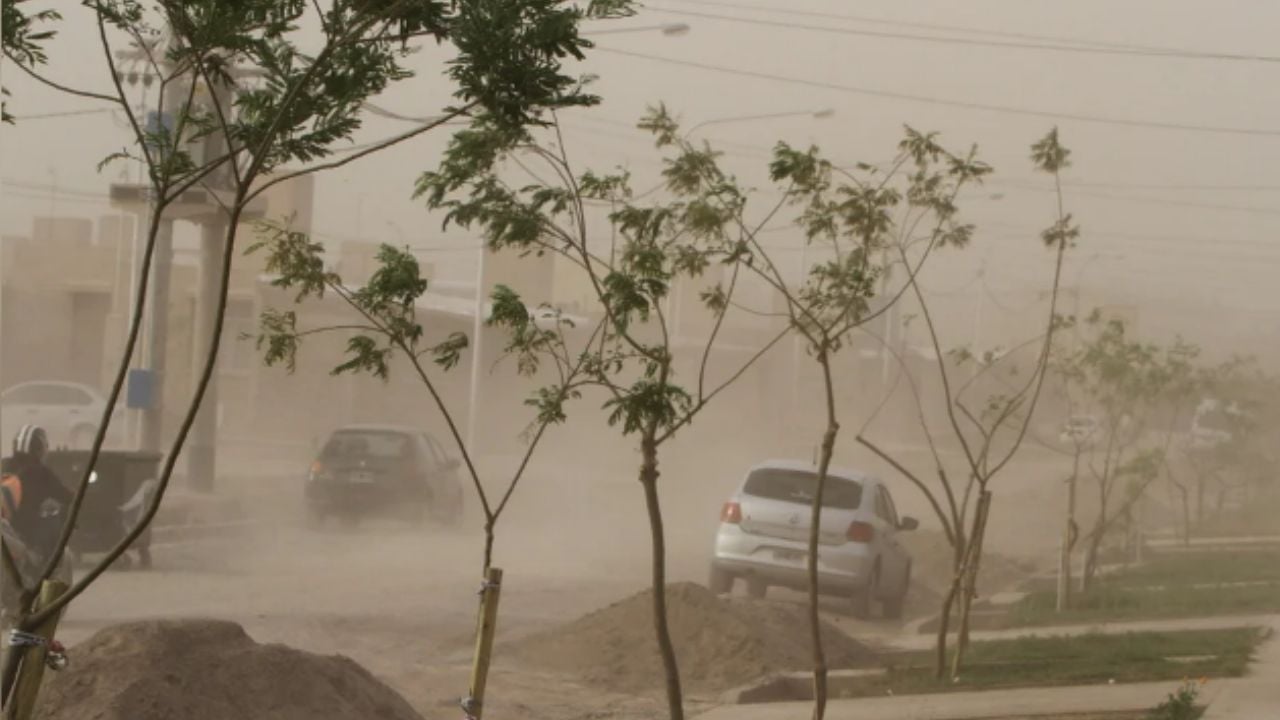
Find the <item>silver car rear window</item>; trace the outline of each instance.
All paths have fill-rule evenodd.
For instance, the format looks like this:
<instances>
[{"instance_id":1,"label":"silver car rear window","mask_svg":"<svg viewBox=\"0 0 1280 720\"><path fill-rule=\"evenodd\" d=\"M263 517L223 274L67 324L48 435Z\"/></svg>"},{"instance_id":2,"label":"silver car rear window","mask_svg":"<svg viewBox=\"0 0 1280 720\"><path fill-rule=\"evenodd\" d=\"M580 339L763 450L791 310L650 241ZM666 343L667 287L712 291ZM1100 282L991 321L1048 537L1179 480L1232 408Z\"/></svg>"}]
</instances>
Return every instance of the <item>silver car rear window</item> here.
<instances>
[{"instance_id":1,"label":"silver car rear window","mask_svg":"<svg viewBox=\"0 0 1280 720\"><path fill-rule=\"evenodd\" d=\"M812 471L765 468L753 471L748 477L743 492L747 495L766 499L800 504L811 506L817 487L817 474ZM860 506L863 492L862 485L858 482L842 478L828 476L823 493L823 508L854 510Z\"/></svg>"}]
</instances>

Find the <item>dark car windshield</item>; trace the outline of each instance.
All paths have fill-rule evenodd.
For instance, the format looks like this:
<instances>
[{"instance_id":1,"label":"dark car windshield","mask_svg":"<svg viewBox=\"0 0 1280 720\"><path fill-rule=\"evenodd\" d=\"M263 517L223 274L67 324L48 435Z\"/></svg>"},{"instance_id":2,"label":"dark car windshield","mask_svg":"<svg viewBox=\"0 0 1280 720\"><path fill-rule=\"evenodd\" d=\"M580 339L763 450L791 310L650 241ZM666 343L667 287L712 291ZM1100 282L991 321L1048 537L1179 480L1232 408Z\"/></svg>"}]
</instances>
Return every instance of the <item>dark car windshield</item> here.
<instances>
[{"instance_id":1,"label":"dark car windshield","mask_svg":"<svg viewBox=\"0 0 1280 720\"><path fill-rule=\"evenodd\" d=\"M744 488L745 494L765 499L811 505L816 492L817 476L814 471L778 469L760 469L750 473ZM828 476L823 495L823 508L854 510L859 507L862 497L862 485L856 481Z\"/></svg>"},{"instance_id":2,"label":"dark car windshield","mask_svg":"<svg viewBox=\"0 0 1280 720\"><path fill-rule=\"evenodd\" d=\"M403 433L380 431L340 431L333 434L324 448L321 457L330 460L340 458L398 459L408 454L411 438Z\"/></svg>"}]
</instances>

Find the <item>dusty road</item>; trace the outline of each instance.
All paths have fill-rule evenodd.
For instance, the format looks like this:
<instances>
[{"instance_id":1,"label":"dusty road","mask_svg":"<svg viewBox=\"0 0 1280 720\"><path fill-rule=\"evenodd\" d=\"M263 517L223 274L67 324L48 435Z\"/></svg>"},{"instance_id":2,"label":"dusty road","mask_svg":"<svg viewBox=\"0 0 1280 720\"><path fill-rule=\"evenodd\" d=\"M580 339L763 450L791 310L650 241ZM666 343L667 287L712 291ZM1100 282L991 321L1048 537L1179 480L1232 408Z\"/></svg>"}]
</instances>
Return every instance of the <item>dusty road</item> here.
<instances>
[{"instance_id":1,"label":"dusty road","mask_svg":"<svg viewBox=\"0 0 1280 720\"><path fill-rule=\"evenodd\" d=\"M70 643L109 623L153 617L209 617L239 621L258 641L286 643L312 652L348 654L400 690L427 718L456 718L456 698L465 695L479 580L482 524L474 500L459 528L408 527L391 522L369 522L353 529L333 528L318 532L301 528L297 479L288 478L249 487L230 486L222 492L241 493L258 522L236 535L156 548L156 570L110 572L73 607L61 634ZM495 563L506 570L499 627L499 642L568 621L646 587L650 578L647 522L629 454L619 453L610 460L545 456L534 468L500 525ZM752 459L708 451L675 449L663 477L671 580L703 581L720 506ZM651 717L659 699L610 696L504 661L499 651L490 707L530 718ZM1039 480L1053 470L1012 472L1004 523L996 520L992 530L999 543L1042 527L1057 488ZM862 624L842 616L840 625L860 637L897 634L898 623ZM924 502L902 482L899 506L920 517L925 528L936 523L918 509ZM491 476L502 477L500 458Z\"/></svg>"}]
</instances>

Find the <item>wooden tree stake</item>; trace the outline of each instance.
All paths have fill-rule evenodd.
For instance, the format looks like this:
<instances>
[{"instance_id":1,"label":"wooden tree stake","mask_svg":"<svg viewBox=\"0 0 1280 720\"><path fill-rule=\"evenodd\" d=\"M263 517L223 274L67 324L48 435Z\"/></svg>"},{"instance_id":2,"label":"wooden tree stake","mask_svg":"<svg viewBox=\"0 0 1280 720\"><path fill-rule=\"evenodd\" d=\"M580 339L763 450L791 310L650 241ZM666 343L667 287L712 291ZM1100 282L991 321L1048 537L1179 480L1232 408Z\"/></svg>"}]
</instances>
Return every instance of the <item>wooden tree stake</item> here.
<instances>
[{"instance_id":1,"label":"wooden tree stake","mask_svg":"<svg viewBox=\"0 0 1280 720\"><path fill-rule=\"evenodd\" d=\"M464 701L463 705L468 717L477 720L482 717L485 692L496 630L497 615L503 573L501 569L490 567L487 572L481 596L475 655L474 656L469 695Z\"/></svg>"},{"instance_id":2,"label":"wooden tree stake","mask_svg":"<svg viewBox=\"0 0 1280 720\"><path fill-rule=\"evenodd\" d=\"M27 647L21 654L21 664L18 668L18 675L9 706L5 708L7 720L29 720L33 715L46 665L48 650L46 645ZM36 606L36 611L51 604L68 589L67 583L55 580L47 580L42 583ZM57 613L35 629L34 634L50 642L54 637L61 613Z\"/></svg>"}]
</instances>

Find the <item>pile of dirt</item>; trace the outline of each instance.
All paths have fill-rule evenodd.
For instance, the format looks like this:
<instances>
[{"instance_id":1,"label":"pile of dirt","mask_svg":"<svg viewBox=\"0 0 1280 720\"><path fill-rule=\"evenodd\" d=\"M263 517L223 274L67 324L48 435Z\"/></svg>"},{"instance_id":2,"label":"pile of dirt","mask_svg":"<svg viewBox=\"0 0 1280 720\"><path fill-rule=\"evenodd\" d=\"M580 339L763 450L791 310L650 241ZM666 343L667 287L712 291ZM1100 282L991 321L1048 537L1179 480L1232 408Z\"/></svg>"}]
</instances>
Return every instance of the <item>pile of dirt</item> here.
<instances>
[{"instance_id":1,"label":"pile of dirt","mask_svg":"<svg viewBox=\"0 0 1280 720\"><path fill-rule=\"evenodd\" d=\"M953 564L954 552L942 533L923 531L903 533L899 537L913 558L913 595L921 589L920 585L928 588L929 593L940 598L949 587L954 574ZM1036 571L1032 564L1014 559L986 548L983 553L979 568L978 589L981 596L1008 590L1030 577Z\"/></svg>"},{"instance_id":2,"label":"pile of dirt","mask_svg":"<svg viewBox=\"0 0 1280 720\"><path fill-rule=\"evenodd\" d=\"M279 645L256 644L236 623L202 620L134 622L106 628L70 650L71 666L53 676L42 690L39 720L259 720L423 720L404 699L355 662L343 656L320 656Z\"/></svg>"},{"instance_id":3,"label":"pile of dirt","mask_svg":"<svg viewBox=\"0 0 1280 720\"><path fill-rule=\"evenodd\" d=\"M771 673L804 670L811 666L811 649L805 608L799 604L719 598L697 583L678 583L666 588L670 627L684 685L693 692L716 692L736 687ZM661 687L663 673L653 628L651 593L646 590L566 625L519 641L510 648L517 658L540 667L568 672L589 683L614 692L637 693ZM871 650L825 622L822 631L829 667L838 668L864 664L874 659Z\"/></svg>"}]
</instances>

